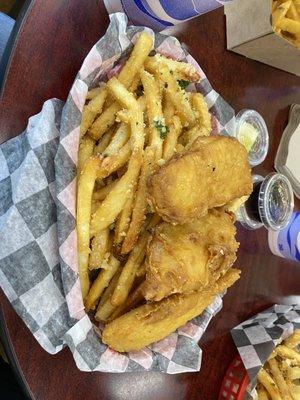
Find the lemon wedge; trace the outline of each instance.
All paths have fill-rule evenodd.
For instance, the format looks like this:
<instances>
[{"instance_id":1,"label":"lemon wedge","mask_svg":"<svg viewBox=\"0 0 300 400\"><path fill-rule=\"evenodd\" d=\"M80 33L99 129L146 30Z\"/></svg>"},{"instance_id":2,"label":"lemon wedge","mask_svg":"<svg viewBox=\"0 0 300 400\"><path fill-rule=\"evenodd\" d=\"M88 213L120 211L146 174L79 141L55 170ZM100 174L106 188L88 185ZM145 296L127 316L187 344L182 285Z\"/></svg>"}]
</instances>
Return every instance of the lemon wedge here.
<instances>
[{"instance_id":1,"label":"lemon wedge","mask_svg":"<svg viewBox=\"0 0 300 400\"><path fill-rule=\"evenodd\" d=\"M238 136L238 140L239 140L241 144L243 144L249 154L259 134L258 130L252 125L248 122L244 122L241 127Z\"/></svg>"}]
</instances>

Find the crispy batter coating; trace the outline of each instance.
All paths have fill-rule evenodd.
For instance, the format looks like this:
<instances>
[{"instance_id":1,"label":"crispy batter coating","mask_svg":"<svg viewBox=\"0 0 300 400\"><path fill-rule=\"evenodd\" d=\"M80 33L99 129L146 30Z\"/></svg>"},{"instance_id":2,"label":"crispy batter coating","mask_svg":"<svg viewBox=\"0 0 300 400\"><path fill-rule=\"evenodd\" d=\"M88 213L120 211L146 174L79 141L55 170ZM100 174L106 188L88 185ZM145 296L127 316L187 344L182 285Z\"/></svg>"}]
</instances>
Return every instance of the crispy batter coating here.
<instances>
[{"instance_id":1,"label":"crispy batter coating","mask_svg":"<svg viewBox=\"0 0 300 400\"><path fill-rule=\"evenodd\" d=\"M232 266L236 258L236 253L238 246L235 236L236 231L231 215L221 211L211 210L206 216L191 223L182 225L173 225L163 222L156 227L152 239L148 245L146 266L147 270L143 293L147 300L158 301L174 293L185 293L200 289L215 281Z\"/></svg>"},{"instance_id":2,"label":"crispy batter coating","mask_svg":"<svg viewBox=\"0 0 300 400\"><path fill-rule=\"evenodd\" d=\"M205 308L211 303L216 295L232 285L239 277L240 270L231 269L217 282L216 282L200 292L195 291L189 294L183 295L174 295L159 302L143 305L121 316L105 326L102 335L102 341L115 350L121 352L139 350L148 345L164 338L191 319L202 313Z\"/></svg>"},{"instance_id":3,"label":"crispy batter coating","mask_svg":"<svg viewBox=\"0 0 300 400\"><path fill-rule=\"evenodd\" d=\"M222 136L210 136L208 137L199 137L193 144L190 150L182 154L173 156L170 160L151 175L148 180L148 201L153 210L159 214L166 221L176 224L182 224L205 215L209 209L221 206L236 198L250 194L252 190L252 180L246 150L236 139Z\"/></svg>"}]
</instances>

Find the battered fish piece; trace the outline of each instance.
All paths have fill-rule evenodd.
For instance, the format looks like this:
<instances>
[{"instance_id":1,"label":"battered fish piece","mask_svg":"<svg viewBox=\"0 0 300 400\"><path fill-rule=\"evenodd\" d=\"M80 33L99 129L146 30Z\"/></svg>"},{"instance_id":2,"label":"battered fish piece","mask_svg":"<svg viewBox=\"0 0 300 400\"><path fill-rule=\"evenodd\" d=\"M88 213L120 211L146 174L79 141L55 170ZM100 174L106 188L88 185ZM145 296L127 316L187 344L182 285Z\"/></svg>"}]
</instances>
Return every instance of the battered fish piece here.
<instances>
[{"instance_id":1,"label":"battered fish piece","mask_svg":"<svg viewBox=\"0 0 300 400\"><path fill-rule=\"evenodd\" d=\"M236 253L239 244L235 239L236 229L234 225L232 215L222 211L211 210L206 216L191 223L182 225L172 225L164 222L156 226L153 236L147 248L146 271L146 279L143 286L144 297L148 300L156 301L175 293L186 293L206 287L209 283L214 282L232 266L236 259Z\"/></svg>"},{"instance_id":2,"label":"battered fish piece","mask_svg":"<svg viewBox=\"0 0 300 400\"><path fill-rule=\"evenodd\" d=\"M156 303L152 303L141 306L121 316L105 326L102 335L102 341L118 352L125 352L139 350L147 346L164 338L188 321L201 314L208 305L211 304L215 296L231 286L239 277L240 271L235 269L230 269L220 280L200 292L196 291L186 295L175 295Z\"/></svg>"},{"instance_id":3,"label":"battered fish piece","mask_svg":"<svg viewBox=\"0 0 300 400\"><path fill-rule=\"evenodd\" d=\"M247 152L244 146L235 139L222 136L210 136L206 137L199 137L188 152L174 156L149 177L147 185L148 191L148 201L152 209L156 212L166 221L176 224L183 224L206 215L208 210L214 207L220 207L234 199L249 195L252 191L251 171L248 162Z\"/></svg>"}]
</instances>

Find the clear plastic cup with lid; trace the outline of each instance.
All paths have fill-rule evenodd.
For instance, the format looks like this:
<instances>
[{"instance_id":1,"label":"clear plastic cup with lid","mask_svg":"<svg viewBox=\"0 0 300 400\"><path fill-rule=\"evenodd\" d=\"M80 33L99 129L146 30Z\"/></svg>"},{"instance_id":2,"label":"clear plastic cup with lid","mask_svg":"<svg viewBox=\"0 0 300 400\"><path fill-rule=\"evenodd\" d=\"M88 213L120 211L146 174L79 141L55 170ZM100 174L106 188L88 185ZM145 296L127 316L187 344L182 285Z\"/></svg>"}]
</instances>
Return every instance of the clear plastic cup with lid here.
<instances>
[{"instance_id":1,"label":"clear plastic cup with lid","mask_svg":"<svg viewBox=\"0 0 300 400\"><path fill-rule=\"evenodd\" d=\"M269 145L269 136L267 127L265 122L263 118L257 111L249 109L243 109L237 114L236 119L236 126L235 137L244 145L247 150L249 163L251 167L258 165L262 163L266 157L268 151Z\"/></svg>"},{"instance_id":2,"label":"clear plastic cup with lid","mask_svg":"<svg viewBox=\"0 0 300 400\"><path fill-rule=\"evenodd\" d=\"M292 187L289 181L284 175L277 173L271 173L264 178L259 175L253 175L253 192L245 203L237 210L237 219L246 229L258 229L264 226L269 230L277 231L285 228L288 224L292 216L294 205L294 197Z\"/></svg>"}]
</instances>

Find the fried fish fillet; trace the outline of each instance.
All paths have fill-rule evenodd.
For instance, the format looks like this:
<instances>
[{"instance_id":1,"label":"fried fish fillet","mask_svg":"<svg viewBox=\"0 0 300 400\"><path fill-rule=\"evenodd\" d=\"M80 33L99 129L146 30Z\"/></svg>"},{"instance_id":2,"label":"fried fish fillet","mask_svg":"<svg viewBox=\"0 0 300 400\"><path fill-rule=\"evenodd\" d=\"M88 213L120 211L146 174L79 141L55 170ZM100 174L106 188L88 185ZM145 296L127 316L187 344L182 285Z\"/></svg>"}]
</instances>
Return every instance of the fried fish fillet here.
<instances>
[{"instance_id":1,"label":"fried fish fillet","mask_svg":"<svg viewBox=\"0 0 300 400\"><path fill-rule=\"evenodd\" d=\"M172 225L164 222L156 226L153 236L147 248L146 271L146 279L143 286L144 297L148 300L158 301L174 293L185 293L200 289L215 281L232 266L236 258L236 252L238 248L238 243L235 239L236 230L231 214L222 211L210 210L206 216L191 223L180 225Z\"/></svg>"},{"instance_id":2,"label":"fried fish fillet","mask_svg":"<svg viewBox=\"0 0 300 400\"><path fill-rule=\"evenodd\" d=\"M205 215L210 208L221 206L236 198L249 195L252 191L252 185L251 172L249 167L246 149L236 139L222 136L211 136L207 137L199 137L193 144L190 151L174 156L150 176L147 183L148 193L148 201L152 209L156 212L166 221L176 224L182 224Z\"/></svg>"},{"instance_id":3,"label":"fried fish fillet","mask_svg":"<svg viewBox=\"0 0 300 400\"><path fill-rule=\"evenodd\" d=\"M202 313L205 308L211 303L216 295L222 292L233 284L239 277L240 270L230 269L227 273L216 282L200 292L196 291L185 295L173 295L159 302L147 304L139 307L121 316L105 326L102 335L102 341L116 351L123 352L139 350L148 345L164 338L188 321Z\"/></svg>"}]
</instances>

